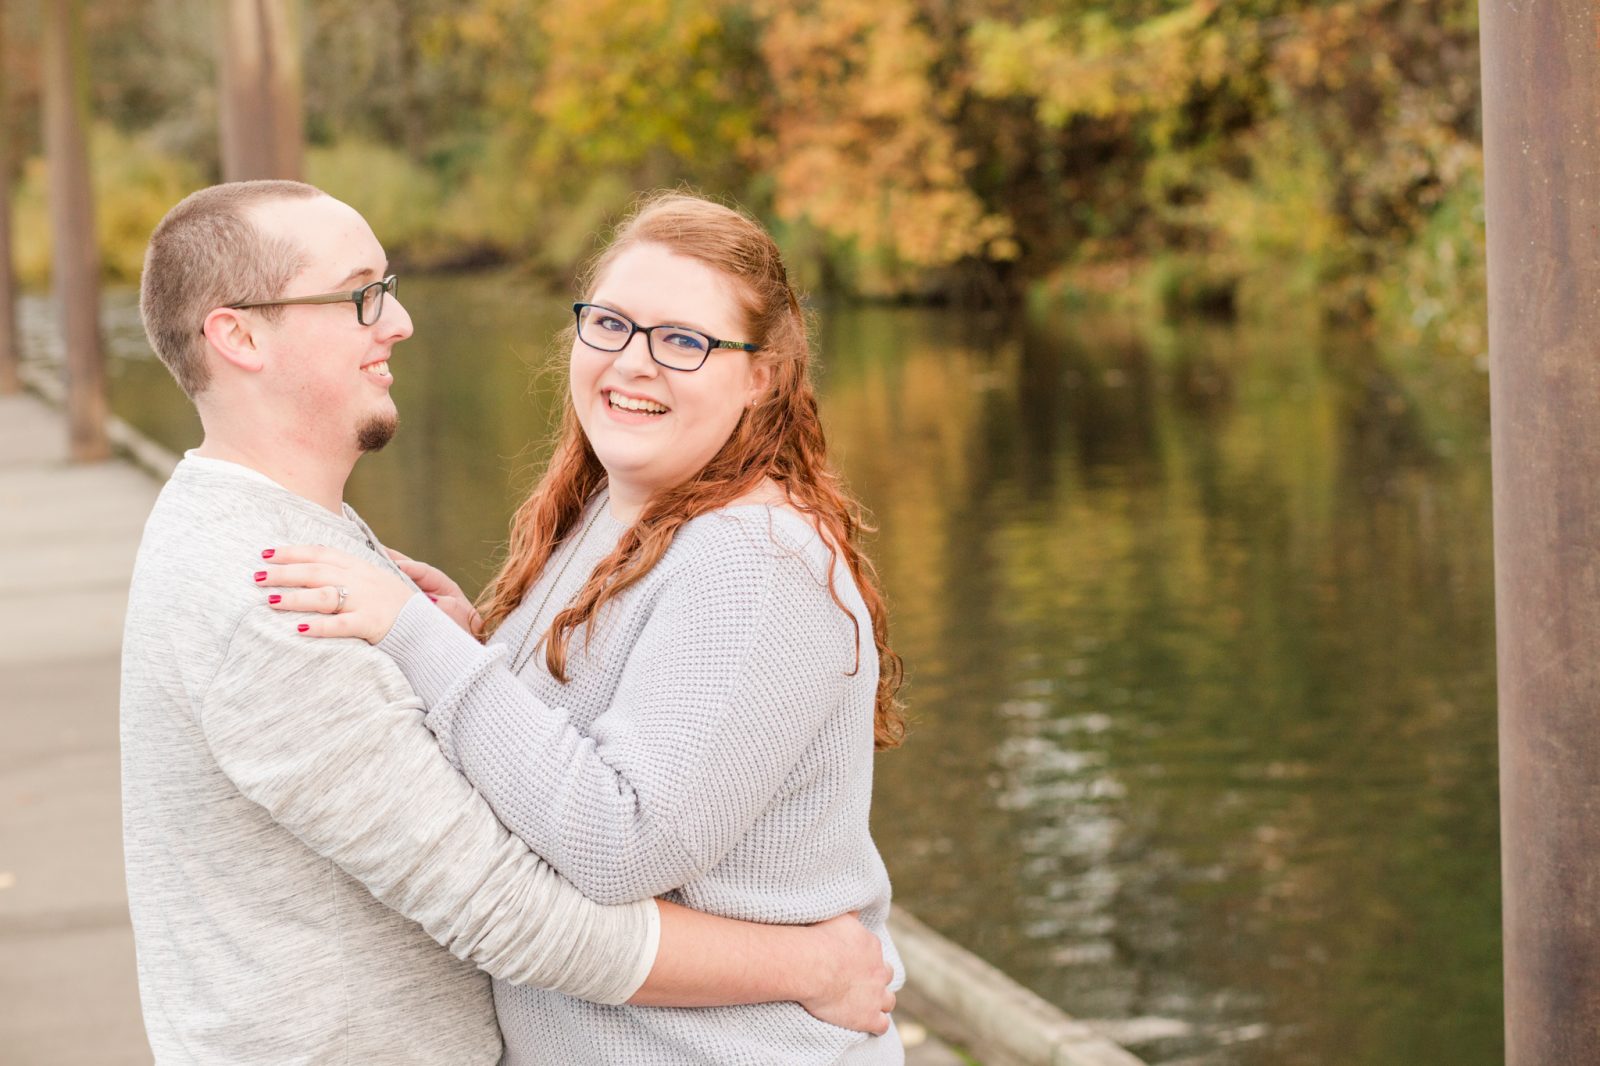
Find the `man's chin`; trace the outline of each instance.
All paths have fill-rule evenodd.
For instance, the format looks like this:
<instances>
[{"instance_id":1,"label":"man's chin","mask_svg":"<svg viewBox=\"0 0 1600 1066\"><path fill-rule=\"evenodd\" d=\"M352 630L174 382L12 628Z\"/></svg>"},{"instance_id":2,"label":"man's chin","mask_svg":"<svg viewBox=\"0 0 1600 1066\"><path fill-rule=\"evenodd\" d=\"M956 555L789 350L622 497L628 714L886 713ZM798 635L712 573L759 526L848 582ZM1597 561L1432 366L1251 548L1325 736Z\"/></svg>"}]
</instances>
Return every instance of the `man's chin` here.
<instances>
[{"instance_id":1,"label":"man's chin","mask_svg":"<svg viewBox=\"0 0 1600 1066\"><path fill-rule=\"evenodd\" d=\"M392 440L398 428L398 416L393 414L373 416L357 429L357 447L363 453L379 451Z\"/></svg>"}]
</instances>

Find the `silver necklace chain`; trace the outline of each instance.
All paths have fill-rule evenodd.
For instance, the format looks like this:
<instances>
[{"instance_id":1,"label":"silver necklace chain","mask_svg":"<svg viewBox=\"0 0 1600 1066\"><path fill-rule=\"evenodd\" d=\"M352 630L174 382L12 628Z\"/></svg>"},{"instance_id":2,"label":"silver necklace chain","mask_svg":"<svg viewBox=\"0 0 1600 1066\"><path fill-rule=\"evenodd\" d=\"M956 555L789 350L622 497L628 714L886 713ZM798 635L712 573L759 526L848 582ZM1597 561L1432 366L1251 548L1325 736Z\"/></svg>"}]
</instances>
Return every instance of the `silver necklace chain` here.
<instances>
[{"instance_id":1,"label":"silver necklace chain","mask_svg":"<svg viewBox=\"0 0 1600 1066\"><path fill-rule=\"evenodd\" d=\"M608 505L609 497L608 491L600 500L595 512L581 530L548 588L519 645L513 660L512 672L519 675L533 656L534 649L528 649L529 642L539 627L538 623L568 568L579 553L588 534ZM524 650L528 651L527 658L523 658Z\"/></svg>"}]
</instances>

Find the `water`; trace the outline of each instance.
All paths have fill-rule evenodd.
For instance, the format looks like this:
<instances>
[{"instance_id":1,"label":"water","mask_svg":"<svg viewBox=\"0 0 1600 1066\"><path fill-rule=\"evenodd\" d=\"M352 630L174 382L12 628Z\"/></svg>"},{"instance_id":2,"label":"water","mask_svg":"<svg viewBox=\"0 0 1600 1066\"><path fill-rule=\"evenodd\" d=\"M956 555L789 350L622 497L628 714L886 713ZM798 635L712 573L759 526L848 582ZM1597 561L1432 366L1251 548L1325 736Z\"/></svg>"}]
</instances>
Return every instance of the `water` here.
<instances>
[{"instance_id":1,"label":"water","mask_svg":"<svg viewBox=\"0 0 1600 1066\"><path fill-rule=\"evenodd\" d=\"M1417 354L1396 371L1359 339L1206 328L1162 332L1112 320L1029 322L928 310L827 308L822 316L823 405L837 461L882 526L871 545L889 590L894 644L907 660L915 729L904 749L879 757L875 829L903 906L1075 1015L1100 1021L1151 1061L1193 1064L1484 1064L1502 1062L1491 541L1486 384L1479 369ZM475 589L488 575L509 514L544 454L557 379L537 380L566 303L504 276L407 281L418 333L393 362L404 430L386 452L362 461L349 498L393 545L447 567ZM196 440L196 420L140 339L129 293L110 294L114 408L160 441L180 449ZM43 348L48 324L37 301L24 307L30 343Z\"/></svg>"}]
</instances>

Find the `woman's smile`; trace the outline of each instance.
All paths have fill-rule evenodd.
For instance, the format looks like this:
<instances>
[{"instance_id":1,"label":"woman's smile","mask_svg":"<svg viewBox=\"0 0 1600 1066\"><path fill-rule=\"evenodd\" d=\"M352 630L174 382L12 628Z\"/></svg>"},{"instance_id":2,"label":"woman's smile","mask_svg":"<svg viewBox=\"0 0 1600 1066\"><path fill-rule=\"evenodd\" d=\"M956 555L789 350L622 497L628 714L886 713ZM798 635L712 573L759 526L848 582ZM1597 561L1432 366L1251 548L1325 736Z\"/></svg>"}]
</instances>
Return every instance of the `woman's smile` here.
<instances>
[{"instance_id":1,"label":"woman's smile","mask_svg":"<svg viewBox=\"0 0 1600 1066\"><path fill-rule=\"evenodd\" d=\"M669 412L670 408L658 401L613 389L604 389L601 394L608 410L621 421L634 424L644 421L652 421Z\"/></svg>"}]
</instances>

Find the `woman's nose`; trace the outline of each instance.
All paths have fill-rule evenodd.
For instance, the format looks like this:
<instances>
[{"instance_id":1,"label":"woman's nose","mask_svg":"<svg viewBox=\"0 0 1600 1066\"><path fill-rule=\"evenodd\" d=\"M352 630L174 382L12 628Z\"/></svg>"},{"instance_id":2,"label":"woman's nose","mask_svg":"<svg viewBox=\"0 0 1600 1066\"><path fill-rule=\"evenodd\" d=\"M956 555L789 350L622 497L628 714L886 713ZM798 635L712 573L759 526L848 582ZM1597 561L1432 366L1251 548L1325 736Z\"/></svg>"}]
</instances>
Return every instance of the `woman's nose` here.
<instances>
[{"instance_id":1,"label":"woman's nose","mask_svg":"<svg viewBox=\"0 0 1600 1066\"><path fill-rule=\"evenodd\" d=\"M635 375L654 376L656 366L650 354L648 335L639 330L632 336L624 347L617 355L615 363L620 370Z\"/></svg>"}]
</instances>

